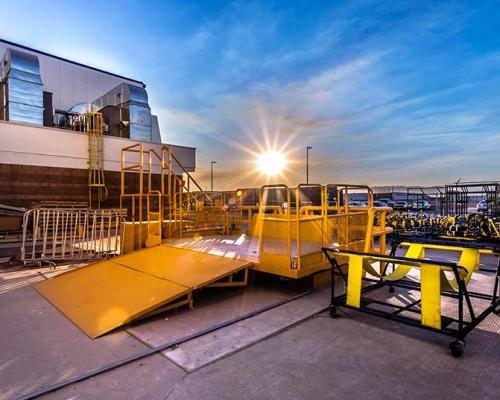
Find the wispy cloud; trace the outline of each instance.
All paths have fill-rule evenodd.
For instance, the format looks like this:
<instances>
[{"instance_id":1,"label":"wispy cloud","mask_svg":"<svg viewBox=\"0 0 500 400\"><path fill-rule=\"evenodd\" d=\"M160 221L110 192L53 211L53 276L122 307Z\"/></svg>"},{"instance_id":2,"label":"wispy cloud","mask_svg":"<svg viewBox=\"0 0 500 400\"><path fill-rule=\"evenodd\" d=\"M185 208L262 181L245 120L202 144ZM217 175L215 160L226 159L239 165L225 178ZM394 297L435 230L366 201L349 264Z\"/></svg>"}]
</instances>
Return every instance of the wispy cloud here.
<instances>
[{"instance_id":1,"label":"wispy cloud","mask_svg":"<svg viewBox=\"0 0 500 400\"><path fill-rule=\"evenodd\" d=\"M234 1L220 6L203 2L156 4L154 8L124 4L119 13L112 12L113 4L105 3L102 18L62 21L60 26L41 24L44 18L26 15L22 41L27 43L30 35L37 44L45 40L45 49L146 81L154 114L158 113L164 141L196 147L200 179L207 180L208 161L216 159L218 176L229 187L259 183L247 171L251 164L252 151L268 147L286 148L295 161L290 168L289 183L296 183L303 179L305 145L311 146L311 175L313 180L324 182L336 180L381 184L447 182L461 176L477 179L494 175L500 164L494 149L499 144L500 106L500 53L498 25L492 16L497 10L495 2L382 2L374 0L355 0L347 2L312 2ZM76 4L64 8L76 15L85 15L87 7ZM8 33L19 31L14 22L6 21L2 28ZM23 6L11 2L5 11L14 14ZM43 6L33 6L34 13L44 14ZM57 33L62 29L69 31L65 36ZM104 35L102 26L109 28Z\"/></svg>"},{"instance_id":2,"label":"wispy cloud","mask_svg":"<svg viewBox=\"0 0 500 400\"><path fill-rule=\"evenodd\" d=\"M431 178L447 181L459 174L479 179L495 161L484 162L481 157L494 160L492 151L479 143L495 140L499 95L486 90L478 97L479 92L493 84L498 88L499 82L485 71L495 67L497 60L496 52L463 58L461 64L456 65L457 53L448 51L439 53L430 50L421 55L431 62L420 63L407 44L415 45L415 37L428 42L430 47L440 45L465 27L470 13L460 7L444 6L419 14L412 13L394 27L385 27L365 37L366 45L342 44L344 37L352 37L352 25L332 22L332 29L316 30L310 37L310 46L277 53L275 57L264 54L263 64L273 72L277 65L285 71L289 66L324 55L336 47L337 56L326 56L320 67L310 69L307 75L290 73L288 80L280 76L262 74L257 80L235 90L229 89L214 91L210 104L197 107L194 112L211 122L211 129L200 133L210 138L232 137L224 144L236 148L263 140L266 132L295 149L298 155L306 144L314 147L313 165L315 178L324 182L334 178L361 180L370 183L426 183ZM243 51L232 43L232 52ZM297 175L304 167L297 162ZM340 54L346 47L348 56ZM434 74L440 69L440 77Z\"/></svg>"}]
</instances>

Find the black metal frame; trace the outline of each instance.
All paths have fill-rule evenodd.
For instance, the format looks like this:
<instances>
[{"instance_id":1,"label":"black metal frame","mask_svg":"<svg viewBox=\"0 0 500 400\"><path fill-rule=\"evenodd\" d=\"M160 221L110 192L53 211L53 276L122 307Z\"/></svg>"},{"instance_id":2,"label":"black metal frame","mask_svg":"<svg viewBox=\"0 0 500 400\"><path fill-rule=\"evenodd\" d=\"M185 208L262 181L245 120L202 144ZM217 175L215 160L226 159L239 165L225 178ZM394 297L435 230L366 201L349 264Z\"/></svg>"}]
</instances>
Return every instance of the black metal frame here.
<instances>
[{"instance_id":1,"label":"black metal frame","mask_svg":"<svg viewBox=\"0 0 500 400\"><path fill-rule=\"evenodd\" d=\"M469 196L472 195L478 195L487 200L488 204L487 210L485 214L491 217L497 217L500 212L498 204L500 197L500 182L492 181L488 181L484 182L462 182L445 186L445 203L444 212L448 215L458 216L468 214Z\"/></svg>"},{"instance_id":2,"label":"black metal frame","mask_svg":"<svg viewBox=\"0 0 500 400\"><path fill-rule=\"evenodd\" d=\"M445 198L444 187L440 187L436 186L432 187L411 186L407 188L406 201L409 208L413 202L419 204L426 200L431 204L431 209L426 212L430 214L434 214L443 215L444 211L444 200Z\"/></svg>"},{"instance_id":3,"label":"black metal frame","mask_svg":"<svg viewBox=\"0 0 500 400\"><path fill-rule=\"evenodd\" d=\"M462 353L465 345L465 337L492 312L498 314L500 310L500 258L499 258L495 274L492 294L473 292L468 290L459 270L466 270L456 263L425 260L428 265L430 263L437 267L452 271L458 284L458 293L441 291L442 296L458 299L458 319L442 316L442 328L438 329L422 325L419 319L401 316L402 311L406 311L420 315L420 311L414 308L420 303L420 299L408 305L401 306L366 297L362 295L371 291L387 286L392 294L396 287L417 290L421 289L420 283L404 279L397 281L389 281L383 280L390 263L394 269L397 262L418 267L424 260L421 259L394 256L397 246L393 246L391 254L387 256L376 253L370 253L348 250L341 250L325 247L322 250L332 266L330 284L331 291L330 306L330 314L332 318L337 316L337 307L344 307L392 320L452 337L456 340L450 344L450 350L455 357L459 357ZM334 254L343 255L351 254L355 255L368 256L375 261L387 262L382 272L382 278L378 279L363 277L363 281L369 284L361 289L362 298L360 308L353 307L346 304L347 297L345 289L344 294L336 295L335 290L335 276L341 276L346 290L347 286L347 274L341 269L345 264L339 265ZM490 301L490 305L477 315L472 306L471 297ZM394 311L384 311L370 307L370 304L378 304L389 308ZM470 321L464 319L464 302L468 310L470 317ZM449 327L454 323L458 325L457 329Z\"/></svg>"}]
</instances>

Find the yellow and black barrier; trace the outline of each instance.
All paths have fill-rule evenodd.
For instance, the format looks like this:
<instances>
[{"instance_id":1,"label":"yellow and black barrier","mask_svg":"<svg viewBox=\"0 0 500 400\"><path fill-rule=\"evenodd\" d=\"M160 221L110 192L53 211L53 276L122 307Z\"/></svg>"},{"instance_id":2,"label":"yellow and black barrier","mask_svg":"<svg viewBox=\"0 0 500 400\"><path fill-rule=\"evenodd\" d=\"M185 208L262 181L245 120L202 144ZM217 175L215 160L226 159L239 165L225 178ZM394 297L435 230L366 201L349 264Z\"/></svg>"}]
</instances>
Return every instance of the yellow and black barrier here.
<instances>
[{"instance_id":1,"label":"yellow and black barrier","mask_svg":"<svg viewBox=\"0 0 500 400\"><path fill-rule=\"evenodd\" d=\"M337 307L341 306L365 312L448 335L457 339L449 345L453 355L459 357L463 351L467 334L471 331L492 312L499 314L500 308L500 260L493 274L493 289L491 294L469 291L467 285L475 272L479 270L480 252L498 255L498 251L458 246L441 246L423 243L403 243L407 250L404 257L330 248L322 248L332 267L330 312L332 317L337 316ZM404 306L394 302L367 297L367 293L385 286L389 287L391 294L396 287L420 292L420 298ZM460 252L459 262L451 262L425 258L426 252L429 248L449 251ZM455 300L458 319L442 314L442 297L448 297ZM476 298L488 301L489 305L478 313L473 307L471 298ZM335 276L340 276L345 284L345 292L337 296L335 292ZM340 260L347 260L346 264L340 264ZM419 273L411 275L412 269Z\"/></svg>"}]
</instances>

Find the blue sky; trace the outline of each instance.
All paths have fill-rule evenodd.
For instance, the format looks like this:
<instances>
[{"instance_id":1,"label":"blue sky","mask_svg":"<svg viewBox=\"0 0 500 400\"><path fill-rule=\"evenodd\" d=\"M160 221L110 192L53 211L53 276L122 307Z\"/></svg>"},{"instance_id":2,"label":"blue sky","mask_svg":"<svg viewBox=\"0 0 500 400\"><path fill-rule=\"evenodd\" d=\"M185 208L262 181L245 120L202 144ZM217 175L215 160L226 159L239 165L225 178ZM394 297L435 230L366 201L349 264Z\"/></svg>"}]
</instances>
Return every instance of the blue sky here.
<instances>
[{"instance_id":1,"label":"blue sky","mask_svg":"<svg viewBox=\"0 0 500 400\"><path fill-rule=\"evenodd\" d=\"M334 1L247 1L85 2L33 2L0 0L3 16L0 37L146 81L153 111L159 115L163 137L166 142L197 147L198 178L207 186L210 160L216 160L216 189L226 189L264 183L263 178L252 172L252 152L266 146L284 148L291 160L286 176L279 179L292 185L304 181L305 145L311 146L310 181L380 184L442 184L457 180L500 179L500 2L496 1Z\"/></svg>"}]
</instances>

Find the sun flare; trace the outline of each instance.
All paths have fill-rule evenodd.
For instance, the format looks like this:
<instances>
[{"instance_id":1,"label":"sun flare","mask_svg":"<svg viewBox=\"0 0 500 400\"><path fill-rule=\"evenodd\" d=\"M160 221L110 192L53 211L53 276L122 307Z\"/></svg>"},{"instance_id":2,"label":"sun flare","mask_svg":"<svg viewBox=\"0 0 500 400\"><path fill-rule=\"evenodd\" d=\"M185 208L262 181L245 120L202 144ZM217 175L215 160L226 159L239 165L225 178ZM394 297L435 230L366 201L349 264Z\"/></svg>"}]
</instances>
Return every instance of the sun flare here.
<instances>
[{"instance_id":1,"label":"sun flare","mask_svg":"<svg viewBox=\"0 0 500 400\"><path fill-rule=\"evenodd\" d=\"M286 158L284 154L278 151L267 151L258 155L256 160L257 166L260 172L268 176L275 176L282 173L285 168L287 163Z\"/></svg>"}]
</instances>

